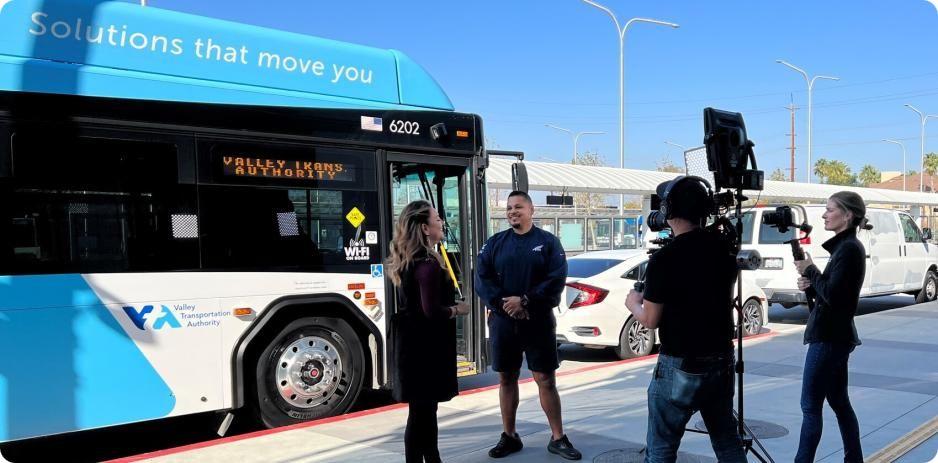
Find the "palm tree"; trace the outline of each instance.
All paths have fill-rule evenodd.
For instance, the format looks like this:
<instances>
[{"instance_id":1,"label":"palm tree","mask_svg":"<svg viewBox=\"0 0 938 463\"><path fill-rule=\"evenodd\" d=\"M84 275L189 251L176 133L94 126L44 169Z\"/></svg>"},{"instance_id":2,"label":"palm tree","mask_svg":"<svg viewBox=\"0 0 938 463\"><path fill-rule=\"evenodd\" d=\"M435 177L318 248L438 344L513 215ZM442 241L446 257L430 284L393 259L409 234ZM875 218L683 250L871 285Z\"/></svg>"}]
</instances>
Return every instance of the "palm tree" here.
<instances>
[{"instance_id":1,"label":"palm tree","mask_svg":"<svg viewBox=\"0 0 938 463\"><path fill-rule=\"evenodd\" d=\"M929 153L925 155L924 164L924 172L928 174L930 179L930 183L931 191L935 193L934 182L934 176L938 171L938 154L934 153Z\"/></svg>"},{"instance_id":2,"label":"palm tree","mask_svg":"<svg viewBox=\"0 0 938 463\"><path fill-rule=\"evenodd\" d=\"M785 174L783 170L779 168L776 168L771 174L769 178L769 180L776 181L788 181L789 179Z\"/></svg>"},{"instance_id":3,"label":"palm tree","mask_svg":"<svg viewBox=\"0 0 938 463\"><path fill-rule=\"evenodd\" d=\"M861 170L858 176L859 181L862 186L866 187L874 183L878 183L881 177L880 171L871 165L865 165Z\"/></svg>"}]
</instances>

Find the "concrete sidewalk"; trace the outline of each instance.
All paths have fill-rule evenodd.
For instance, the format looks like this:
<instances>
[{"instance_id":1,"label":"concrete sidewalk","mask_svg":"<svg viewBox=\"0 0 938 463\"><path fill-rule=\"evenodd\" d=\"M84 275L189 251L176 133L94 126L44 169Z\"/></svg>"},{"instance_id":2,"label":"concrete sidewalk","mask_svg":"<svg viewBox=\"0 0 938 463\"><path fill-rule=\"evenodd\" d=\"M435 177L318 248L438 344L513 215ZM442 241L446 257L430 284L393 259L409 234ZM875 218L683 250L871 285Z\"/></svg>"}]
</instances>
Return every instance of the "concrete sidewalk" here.
<instances>
[{"instance_id":1,"label":"concrete sidewalk","mask_svg":"<svg viewBox=\"0 0 938 463\"><path fill-rule=\"evenodd\" d=\"M857 317L857 326L864 344L855 350L850 363L850 396L860 422L863 449L867 456L886 446L938 414L938 303L927 303ZM339 417L289 428L254 433L125 459L118 461L187 462L403 462L403 432L407 411L403 406L393 406L348 417ZM632 361L608 363L568 372L557 379L563 403L564 426L570 439L584 454L583 462L607 454L596 461L619 461L606 452L643 446L647 421L646 390L655 359ZM784 427L782 437L761 440L776 462L793 461L802 417L799 404L802 368L806 347L801 344L803 326L772 325L773 335L746 341L745 412L750 425L760 421ZM489 388L465 393L440 407L440 448L445 462L492 462L486 451L497 442L501 428L497 389ZM503 460L509 462L565 461L545 451L550 433L537 399L536 385L530 382L522 384L517 428L525 443L524 451ZM840 437L834 414L825 406L824 433L818 453L818 461L842 461ZM680 448L687 461L715 461L707 436L688 432ZM936 455L938 442L933 438L915 449L917 455ZM690 421L691 428L700 420L698 415Z\"/></svg>"}]
</instances>

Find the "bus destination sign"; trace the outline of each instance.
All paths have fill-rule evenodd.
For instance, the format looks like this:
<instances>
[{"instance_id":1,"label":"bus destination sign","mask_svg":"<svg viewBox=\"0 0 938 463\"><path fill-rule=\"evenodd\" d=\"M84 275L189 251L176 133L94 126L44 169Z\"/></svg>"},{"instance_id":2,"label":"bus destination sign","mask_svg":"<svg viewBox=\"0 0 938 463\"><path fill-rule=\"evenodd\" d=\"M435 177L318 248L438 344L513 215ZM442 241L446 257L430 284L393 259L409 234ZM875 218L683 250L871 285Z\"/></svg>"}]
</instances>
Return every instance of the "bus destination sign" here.
<instances>
[{"instance_id":1,"label":"bus destination sign","mask_svg":"<svg viewBox=\"0 0 938 463\"><path fill-rule=\"evenodd\" d=\"M295 160L276 158L264 158L253 156L239 156L222 156L223 168L223 174L227 176L250 178L291 179L302 180L346 182L355 182L355 166L339 162L330 162Z\"/></svg>"}]
</instances>

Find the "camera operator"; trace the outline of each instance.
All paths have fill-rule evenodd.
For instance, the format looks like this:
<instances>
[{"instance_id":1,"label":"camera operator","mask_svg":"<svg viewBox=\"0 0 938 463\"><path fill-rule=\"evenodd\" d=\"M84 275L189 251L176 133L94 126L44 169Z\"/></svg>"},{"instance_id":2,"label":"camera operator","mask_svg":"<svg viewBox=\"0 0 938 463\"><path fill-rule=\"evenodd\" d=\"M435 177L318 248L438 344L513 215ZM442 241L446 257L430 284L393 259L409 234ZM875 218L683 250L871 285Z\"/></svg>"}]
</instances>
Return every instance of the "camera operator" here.
<instances>
[{"instance_id":1,"label":"camera operator","mask_svg":"<svg viewBox=\"0 0 938 463\"><path fill-rule=\"evenodd\" d=\"M823 217L825 229L837 234L822 245L831 255L823 273L814 264L807 254L804 260L795 261L796 268L802 276L798 281L799 289L814 297L815 303L809 314L803 342L809 346L805 361L801 399L803 419L796 462L812 462L822 434L822 410L825 397L837 417L844 448L844 462L863 462L858 423L847 393L848 373L848 361L850 354L860 342L854 322L859 297L865 274L866 251L857 237L857 230L864 222L866 208L862 198L857 193L842 191L830 196Z\"/></svg>"},{"instance_id":2,"label":"camera operator","mask_svg":"<svg viewBox=\"0 0 938 463\"><path fill-rule=\"evenodd\" d=\"M651 255L646 272L644 293L631 291L625 304L641 324L650 329L657 328L661 343L661 350L648 393L647 462L674 462L686 426L693 413L700 411L709 433L713 449L720 462L747 462L742 442L737 432L737 422L733 414L734 379L733 330L733 285L736 279L737 269L730 242L702 228L711 206L708 192L700 181L691 177L679 177L665 195L671 181L658 185L658 193L667 207L667 222L674 235L674 241Z\"/></svg>"}]
</instances>

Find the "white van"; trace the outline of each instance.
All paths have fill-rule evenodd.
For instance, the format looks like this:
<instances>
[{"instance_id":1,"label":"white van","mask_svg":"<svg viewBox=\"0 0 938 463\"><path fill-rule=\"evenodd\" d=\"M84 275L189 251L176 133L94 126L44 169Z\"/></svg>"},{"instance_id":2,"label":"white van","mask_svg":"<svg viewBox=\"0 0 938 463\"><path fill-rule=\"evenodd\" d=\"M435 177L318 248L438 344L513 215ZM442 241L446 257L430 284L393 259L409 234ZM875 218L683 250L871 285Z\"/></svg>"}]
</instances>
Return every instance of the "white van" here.
<instances>
[{"instance_id":1,"label":"white van","mask_svg":"<svg viewBox=\"0 0 938 463\"><path fill-rule=\"evenodd\" d=\"M938 295L938 246L929 242L932 232L928 229L920 230L910 215L904 212L889 209L867 208L867 216L872 229L859 231L858 237L867 251L865 280L861 292L861 297L903 293L915 295L917 302L934 301ZM784 242L795 237L796 229L783 234L775 228L763 223L763 213L775 211L775 206L753 208L743 213L744 234L741 248L758 250L763 259L762 267L749 273L765 293L770 303L778 303L788 308L805 302L804 293L797 289L797 275L790 246ZM825 211L825 205L806 205L807 222L814 227L811 235L802 241L802 248L810 254L817 266L823 271L830 256L821 245L835 234L824 229L822 216Z\"/></svg>"}]
</instances>

